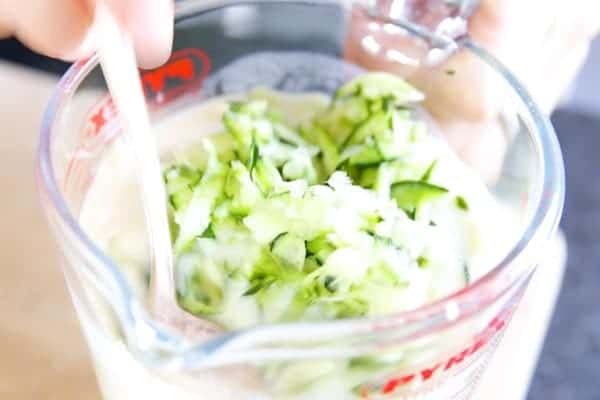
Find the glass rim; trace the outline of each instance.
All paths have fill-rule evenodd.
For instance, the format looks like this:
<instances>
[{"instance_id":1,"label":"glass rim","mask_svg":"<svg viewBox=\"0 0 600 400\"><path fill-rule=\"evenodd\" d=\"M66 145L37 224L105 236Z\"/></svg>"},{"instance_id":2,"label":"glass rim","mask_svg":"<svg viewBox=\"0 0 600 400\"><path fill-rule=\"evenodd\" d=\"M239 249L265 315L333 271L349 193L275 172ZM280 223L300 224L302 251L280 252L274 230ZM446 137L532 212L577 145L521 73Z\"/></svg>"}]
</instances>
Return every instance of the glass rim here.
<instances>
[{"instance_id":1,"label":"glass rim","mask_svg":"<svg viewBox=\"0 0 600 400\"><path fill-rule=\"evenodd\" d=\"M226 332L215 340L204 342L192 348L192 353L203 354L211 353L218 347L249 334L269 331L269 337L279 334L283 337L298 329L311 336L318 332L373 333L383 331L405 329L405 340L442 329L465 319L488 306L509 290L529 272L532 265L519 263L532 243L538 240L549 240L558 225L564 201L564 166L557 138L548 117L542 112L524 87L508 69L485 50L468 38L464 38L462 45L498 74L510 87L522 103L534 128L530 134L533 140L539 166L540 181L537 186L533 210L520 237L497 265L476 281L462 289L447 296L414 309L374 318L360 318L313 322L300 322L257 326L243 330ZM85 252L84 256L104 268L103 274L111 279L112 286L121 309L115 311L127 335L138 330L140 322L151 326L156 332L155 336L166 335L153 324L116 263L91 240L70 210L66 200L62 195L59 183L54 170L51 152L54 128L79 85L98 64L98 57L94 55L88 59L75 62L60 80L52 95L44 113L40 133L36 164L40 192L50 200L48 207L58 215L70 238ZM345 0L239 0L227 1L206 1L176 2L176 19L186 17L189 12L199 13L233 5L273 3L294 4L345 4ZM451 303L459 316L449 317L448 307ZM181 338L168 332L168 342L177 342Z\"/></svg>"}]
</instances>

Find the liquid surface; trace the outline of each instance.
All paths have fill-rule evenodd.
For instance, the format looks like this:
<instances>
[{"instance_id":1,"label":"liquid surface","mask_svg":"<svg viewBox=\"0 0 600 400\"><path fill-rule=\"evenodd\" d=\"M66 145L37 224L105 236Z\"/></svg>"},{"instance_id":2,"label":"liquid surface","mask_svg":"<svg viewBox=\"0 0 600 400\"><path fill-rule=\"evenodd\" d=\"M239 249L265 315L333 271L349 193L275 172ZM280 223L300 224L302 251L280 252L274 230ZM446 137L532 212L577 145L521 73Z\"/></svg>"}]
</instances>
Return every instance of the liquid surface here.
<instances>
[{"instance_id":1,"label":"liquid surface","mask_svg":"<svg viewBox=\"0 0 600 400\"><path fill-rule=\"evenodd\" d=\"M428 235L426 224L413 223L405 214L402 221L416 229L406 237L419 239L415 248L436 244L427 254L431 264L424 267L416 262L422 253L402 254L411 273L408 278L409 288L393 301L384 296L372 315L414 308L459 289L484 274L504 251L510 237L506 214L498 205L475 175L459 162L439 140L425 140L425 147L418 151L425 156L417 165L426 170L434 157L443 168L437 168L432 182L451 188L453 196L448 199L456 206L456 194L469 201L450 213L431 211L443 220L453 222L447 229L439 231L444 236L437 238ZM126 147L118 141L102 163L83 208L81 222L93 239L114 258L141 297L146 296L149 253L138 189L134 183L132 161ZM157 131L164 170L175 165L194 164L193 158L199 154L189 149L204 149L203 138L223 132L222 116L229 108L228 99L216 98L170 116L157 126ZM349 398L353 398L349 389L364 379L364 371L350 379L346 362L323 362L308 365L299 364L263 370L263 379L270 381L277 395L273 398L321 398L314 393L322 393L325 399L329 390L335 393L347 392ZM226 297L235 301L224 304L217 315L211 314L217 321L231 329L252 325L256 323L278 321L279 317L270 310L270 314L264 312L268 304L260 305L254 297L244 295L249 286L241 286L233 289L225 287ZM268 97L290 116L292 126L307 119L328 100L321 95L287 95L267 93ZM181 294L188 290L189 267L178 265L178 287ZM224 391L209 397L217 399L235 398L236 392L229 395ZM170 398L185 399L184 389L178 388ZM104 354L99 354L109 371L113 362ZM201 379L191 385L200 388L209 383ZM318 320L327 314L317 310ZM469 264L468 276L465 275L465 261ZM450 210L447 203L440 210ZM280 305L280 298L272 302ZM336 182L328 182L335 188ZM344 222L342 216L336 222ZM245 248L240 254L248 254ZM364 200L376 201L375 197ZM306 374L311 369L315 374ZM304 388L297 394L298 387ZM307 319L312 319L310 312Z\"/></svg>"}]
</instances>

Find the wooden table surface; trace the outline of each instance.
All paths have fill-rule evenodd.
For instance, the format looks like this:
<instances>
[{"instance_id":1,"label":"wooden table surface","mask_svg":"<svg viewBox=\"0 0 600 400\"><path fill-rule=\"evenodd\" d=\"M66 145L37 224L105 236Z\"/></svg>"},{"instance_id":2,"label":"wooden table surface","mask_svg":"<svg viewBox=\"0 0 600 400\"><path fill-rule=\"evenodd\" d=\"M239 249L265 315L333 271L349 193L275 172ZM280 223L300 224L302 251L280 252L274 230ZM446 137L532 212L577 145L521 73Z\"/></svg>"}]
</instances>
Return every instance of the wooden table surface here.
<instances>
[{"instance_id":1,"label":"wooden table surface","mask_svg":"<svg viewBox=\"0 0 600 400\"><path fill-rule=\"evenodd\" d=\"M0 281L0 399L6 400L37 399L76 400L99 399L95 379L75 315L68 296L60 268L58 253L41 211L35 186L34 167L35 148L42 113L57 79L10 65L0 63L0 186L3 191L0 213L3 222L0 226L0 251L3 257L0 267L2 274Z\"/></svg>"},{"instance_id":2,"label":"wooden table surface","mask_svg":"<svg viewBox=\"0 0 600 400\"><path fill-rule=\"evenodd\" d=\"M55 78L12 65L0 63L0 187L4 192L0 198L0 251L3 257L0 267L2 274L0 281L0 400L96 400L100 398L89 358L63 279L57 250L41 212L35 187L34 160L37 136L44 107L56 82ZM520 308L517 312L475 398L483 400L520 400L524 398L560 284L563 269L561 241L549 248L548 261L543 274L537 274Z\"/></svg>"}]
</instances>

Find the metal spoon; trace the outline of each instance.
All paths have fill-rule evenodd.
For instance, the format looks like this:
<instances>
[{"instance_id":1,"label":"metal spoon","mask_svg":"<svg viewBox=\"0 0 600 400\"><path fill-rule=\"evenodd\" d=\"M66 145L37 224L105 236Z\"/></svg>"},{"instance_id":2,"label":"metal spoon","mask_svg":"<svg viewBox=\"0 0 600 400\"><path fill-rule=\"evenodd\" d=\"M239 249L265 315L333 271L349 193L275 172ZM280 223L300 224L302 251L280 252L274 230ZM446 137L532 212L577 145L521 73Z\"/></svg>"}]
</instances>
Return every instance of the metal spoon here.
<instances>
[{"instance_id":1,"label":"metal spoon","mask_svg":"<svg viewBox=\"0 0 600 400\"><path fill-rule=\"evenodd\" d=\"M157 144L154 136L145 102L136 60L131 40L121 28L115 18L103 2L99 2L96 8L95 23L101 38L98 52L102 69L110 91L123 123L125 140L134 153L137 179L141 188L143 204L151 250L150 284L148 304L152 316L160 323L194 342L205 340L223 330L217 325L187 313L177 304L174 277L173 259L167 211L166 193L163 181Z\"/></svg>"}]
</instances>

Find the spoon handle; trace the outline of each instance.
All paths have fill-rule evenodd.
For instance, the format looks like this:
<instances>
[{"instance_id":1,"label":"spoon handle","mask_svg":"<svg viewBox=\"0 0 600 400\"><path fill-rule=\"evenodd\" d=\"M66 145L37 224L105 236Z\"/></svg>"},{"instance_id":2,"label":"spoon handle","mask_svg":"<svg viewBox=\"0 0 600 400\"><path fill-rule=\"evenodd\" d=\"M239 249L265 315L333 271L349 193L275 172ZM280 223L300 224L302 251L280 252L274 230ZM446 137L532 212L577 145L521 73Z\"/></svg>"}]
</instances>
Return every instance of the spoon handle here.
<instances>
[{"instance_id":1,"label":"spoon handle","mask_svg":"<svg viewBox=\"0 0 600 400\"><path fill-rule=\"evenodd\" d=\"M96 7L95 22L100 33L99 53L100 63L111 94L123 123L124 137L129 149L133 149L137 179L140 186L151 252L150 291L149 295L150 309L155 310L158 305L165 306L165 302L175 306L175 296L173 272L173 260L167 210L166 193L162 177L162 173L157 145L148 114L133 46L130 38L120 27L114 16L101 0Z\"/></svg>"}]
</instances>

